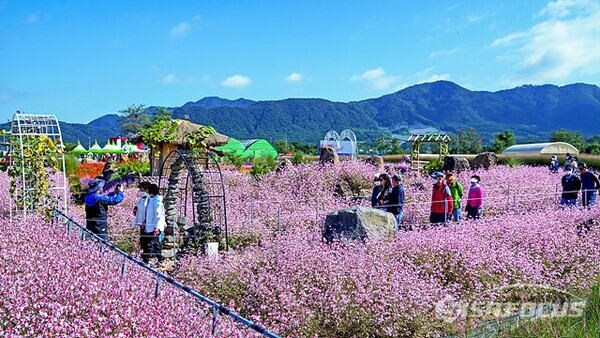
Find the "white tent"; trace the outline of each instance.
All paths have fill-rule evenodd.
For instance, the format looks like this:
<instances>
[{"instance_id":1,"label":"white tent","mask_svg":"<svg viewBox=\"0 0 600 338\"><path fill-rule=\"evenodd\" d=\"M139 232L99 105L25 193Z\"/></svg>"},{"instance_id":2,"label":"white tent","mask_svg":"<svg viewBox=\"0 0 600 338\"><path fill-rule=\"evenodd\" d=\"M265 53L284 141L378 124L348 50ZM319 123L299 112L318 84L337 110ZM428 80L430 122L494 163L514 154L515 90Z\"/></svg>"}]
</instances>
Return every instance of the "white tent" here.
<instances>
[{"instance_id":1,"label":"white tent","mask_svg":"<svg viewBox=\"0 0 600 338\"><path fill-rule=\"evenodd\" d=\"M507 148L501 153L504 154L514 155L518 154L541 155L556 155L569 153L573 155L580 154L577 148L570 144L562 142L549 142L547 143L542 143L526 144L514 145Z\"/></svg>"}]
</instances>

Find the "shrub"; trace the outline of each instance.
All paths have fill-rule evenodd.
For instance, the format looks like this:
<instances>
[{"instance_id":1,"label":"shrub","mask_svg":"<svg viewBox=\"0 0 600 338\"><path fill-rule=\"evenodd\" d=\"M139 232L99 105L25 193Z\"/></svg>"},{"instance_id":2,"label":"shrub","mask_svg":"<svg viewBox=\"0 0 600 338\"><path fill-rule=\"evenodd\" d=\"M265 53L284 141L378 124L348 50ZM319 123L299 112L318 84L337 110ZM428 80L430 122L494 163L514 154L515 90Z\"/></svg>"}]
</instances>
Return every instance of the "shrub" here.
<instances>
[{"instance_id":1,"label":"shrub","mask_svg":"<svg viewBox=\"0 0 600 338\"><path fill-rule=\"evenodd\" d=\"M290 160L294 165L308 163L309 161L302 152L295 152Z\"/></svg>"},{"instance_id":2,"label":"shrub","mask_svg":"<svg viewBox=\"0 0 600 338\"><path fill-rule=\"evenodd\" d=\"M259 178L272 171L276 168L275 160L270 157L266 157L268 158L261 158L255 159L250 174L256 178Z\"/></svg>"},{"instance_id":3,"label":"shrub","mask_svg":"<svg viewBox=\"0 0 600 338\"><path fill-rule=\"evenodd\" d=\"M143 176L150 176L150 165L148 162L136 161L132 161L130 162L124 162L118 165L115 170L118 177L122 177L130 173L139 173Z\"/></svg>"},{"instance_id":4,"label":"shrub","mask_svg":"<svg viewBox=\"0 0 600 338\"><path fill-rule=\"evenodd\" d=\"M505 164L512 168L516 168L522 165L523 163L524 162L520 159L516 157L509 157L505 162Z\"/></svg>"},{"instance_id":5,"label":"shrub","mask_svg":"<svg viewBox=\"0 0 600 338\"><path fill-rule=\"evenodd\" d=\"M436 159L432 160L424 166L424 170L429 174L431 174L437 171L441 171L443 167L443 162L440 161Z\"/></svg>"}]
</instances>

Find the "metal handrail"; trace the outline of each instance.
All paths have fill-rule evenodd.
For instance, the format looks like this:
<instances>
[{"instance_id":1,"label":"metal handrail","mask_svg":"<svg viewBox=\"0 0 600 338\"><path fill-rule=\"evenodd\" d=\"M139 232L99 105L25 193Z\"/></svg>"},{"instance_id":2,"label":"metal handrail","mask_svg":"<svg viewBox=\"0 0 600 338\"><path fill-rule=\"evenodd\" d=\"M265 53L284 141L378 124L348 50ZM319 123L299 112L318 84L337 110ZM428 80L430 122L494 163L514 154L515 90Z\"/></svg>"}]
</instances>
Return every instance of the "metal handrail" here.
<instances>
[{"instance_id":1,"label":"metal handrail","mask_svg":"<svg viewBox=\"0 0 600 338\"><path fill-rule=\"evenodd\" d=\"M66 220L68 224L72 224L76 226L84 233L98 242L103 244L126 259L145 269L157 277L157 283L155 291L155 297L158 297L160 281L162 280L170 284L197 299L213 307L214 313L213 326L211 331L214 335L216 331L216 314L221 313L230 317L249 328L267 337L274 338L279 338L279 336L262 326L236 313L227 307L216 302L199 293L190 287L183 284L172 277L165 274L149 266L142 261L123 251L106 240L98 236L55 207L52 212L53 219L60 217ZM121 270L124 271L124 265Z\"/></svg>"}]
</instances>

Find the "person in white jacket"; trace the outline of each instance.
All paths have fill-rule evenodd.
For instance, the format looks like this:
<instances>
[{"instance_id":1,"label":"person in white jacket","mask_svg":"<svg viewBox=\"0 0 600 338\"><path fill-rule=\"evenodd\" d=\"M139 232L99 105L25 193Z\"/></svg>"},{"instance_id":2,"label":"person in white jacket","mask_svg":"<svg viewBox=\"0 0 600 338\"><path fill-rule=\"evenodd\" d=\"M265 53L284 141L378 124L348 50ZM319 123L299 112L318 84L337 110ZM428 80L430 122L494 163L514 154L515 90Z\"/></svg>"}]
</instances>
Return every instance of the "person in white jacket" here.
<instances>
[{"instance_id":1,"label":"person in white jacket","mask_svg":"<svg viewBox=\"0 0 600 338\"><path fill-rule=\"evenodd\" d=\"M131 227L134 228L136 227L139 228L140 234L140 247L143 247L143 237L145 232L145 228L146 208L149 200L148 195L148 188L151 182L144 181L139 183L138 187L139 191L138 199L135 206L133 210L134 218L131 223Z\"/></svg>"},{"instance_id":2,"label":"person in white jacket","mask_svg":"<svg viewBox=\"0 0 600 338\"><path fill-rule=\"evenodd\" d=\"M164 230L166 223L164 205L162 201L162 196L159 196L159 187L155 184L150 184L148 188L149 197L145 212L145 216L144 236L142 236L143 242L142 248L143 248L142 258L145 263L149 263L150 259L156 257L160 264L163 260L161 253L161 244L164 237Z\"/></svg>"}]
</instances>

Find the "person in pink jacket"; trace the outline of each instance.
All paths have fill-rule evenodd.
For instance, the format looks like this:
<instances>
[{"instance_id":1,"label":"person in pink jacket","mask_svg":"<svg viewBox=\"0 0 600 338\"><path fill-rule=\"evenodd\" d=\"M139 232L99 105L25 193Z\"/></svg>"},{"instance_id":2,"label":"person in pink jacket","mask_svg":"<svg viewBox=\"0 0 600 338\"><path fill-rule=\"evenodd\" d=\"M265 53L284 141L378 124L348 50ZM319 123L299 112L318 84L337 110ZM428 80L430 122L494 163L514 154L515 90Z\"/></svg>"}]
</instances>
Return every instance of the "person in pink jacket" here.
<instances>
[{"instance_id":1,"label":"person in pink jacket","mask_svg":"<svg viewBox=\"0 0 600 338\"><path fill-rule=\"evenodd\" d=\"M467 203L465 208L467 215L467 219L480 219L482 213L483 199L483 192L481 186L479 185L481 178L477 175L472 175L470 182L471 185L468 194Z\"/></svg>"}]
</instances>

